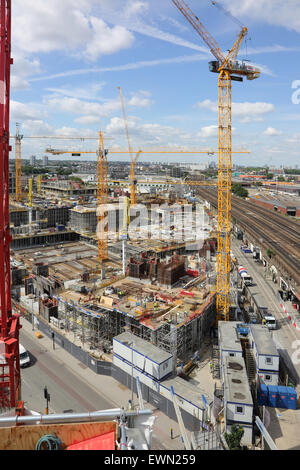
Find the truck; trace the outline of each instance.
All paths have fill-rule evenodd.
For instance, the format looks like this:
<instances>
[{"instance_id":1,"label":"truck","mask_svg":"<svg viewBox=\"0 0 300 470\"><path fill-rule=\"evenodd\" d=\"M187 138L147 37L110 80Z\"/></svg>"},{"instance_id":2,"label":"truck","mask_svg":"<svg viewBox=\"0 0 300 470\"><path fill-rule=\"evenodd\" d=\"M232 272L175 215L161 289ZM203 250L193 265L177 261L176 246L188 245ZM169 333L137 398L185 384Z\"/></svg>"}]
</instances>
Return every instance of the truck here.
<instances>
[{"instance_id":1,"label":"truck","mask_svg":"<svg viewBox=\"0 0 300 470\"><path fill-rule=\"evenodd\" d=\"M243 266L239 266L238 268L238 272L243 281L246 286L251 286L252 284L252 277L248 275L248 274L246 270Z\"/></svg>"}]
</instances>

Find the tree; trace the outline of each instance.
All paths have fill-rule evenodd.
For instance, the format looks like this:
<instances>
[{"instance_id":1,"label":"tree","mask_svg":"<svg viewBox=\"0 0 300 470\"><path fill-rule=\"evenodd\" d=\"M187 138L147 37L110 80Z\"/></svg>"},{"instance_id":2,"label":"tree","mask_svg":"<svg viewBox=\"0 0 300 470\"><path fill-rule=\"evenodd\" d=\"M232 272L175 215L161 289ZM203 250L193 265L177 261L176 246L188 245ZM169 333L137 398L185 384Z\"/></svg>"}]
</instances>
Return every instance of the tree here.
<instances>
[{"instance_id":1,"label":"tree","mask_svg":"<svg viewBox=\"0 0 300 470\"><path fill-rule=\"evenodd\" d=\"M240 450L241 448L240 442L244 434L244 430L242 426L235 424L231 426L231 431L230 433L226 433L225 431L224 435L225 439L230 450Z\"/></svg>"},{"instance_id":2,"label":"tree","mask_svg":"<svg viewBox=\"0 0 300 470\"><path fill-rule=\"evenodd\" d=\"M248 191L239 183L234 183L232 186L232 191L235 195L245 199L246 198L248 197Z\"/></svg>"}]
</instances>

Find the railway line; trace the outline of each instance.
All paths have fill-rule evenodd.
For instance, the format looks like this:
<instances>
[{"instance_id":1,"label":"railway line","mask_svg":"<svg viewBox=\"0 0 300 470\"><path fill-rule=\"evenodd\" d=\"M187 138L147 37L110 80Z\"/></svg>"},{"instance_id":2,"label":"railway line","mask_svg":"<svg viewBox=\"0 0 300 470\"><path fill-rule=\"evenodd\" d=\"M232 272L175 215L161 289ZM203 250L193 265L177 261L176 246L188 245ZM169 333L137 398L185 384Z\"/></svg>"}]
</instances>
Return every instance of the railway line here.
<instances>
[{"instance_id":1,"label":"railway line","mask_svg":"<svg viewBox=\"0 0 300 470\"><path fill-rule=\"evenodd\" d=\"M272 258L279 269L292 278L298 291L300 286L300 262L299 258L300 248L300 225L295 221L287 219L284 215L274 213L269 210L253 204L236 197L232 195L232 215L243 229L255 240L266 248L273 249L275 254ZM217 197L216 193L208 189L199 188L197 192L202 197L217 207Z\"/></svg>"}]
</instances>

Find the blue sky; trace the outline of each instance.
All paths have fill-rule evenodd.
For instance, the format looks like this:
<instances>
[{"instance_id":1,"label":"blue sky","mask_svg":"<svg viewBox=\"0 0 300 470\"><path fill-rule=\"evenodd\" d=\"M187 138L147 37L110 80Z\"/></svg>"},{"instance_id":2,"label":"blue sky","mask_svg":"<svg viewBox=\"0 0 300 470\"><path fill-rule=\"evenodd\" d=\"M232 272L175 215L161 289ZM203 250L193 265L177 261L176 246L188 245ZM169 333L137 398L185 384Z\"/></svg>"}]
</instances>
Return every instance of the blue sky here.
<instances>
[{"instance_id":1,"label":"blue sky","mask_svg":"<svg viewBox=\"0 0 300 470\"><path fill-rule=\"evenodd\" d=\"M20 122L23 136L97 136L100 128L107 137L106 146L127 148L127 144L118 86L123 90L132 146L136 147L217 149L217 74L209 73L208 62L214 58L201 38L170 0L21 0L13 0L13 51L14 63L12 70L11 134L15 133L15 123ZM249 33L239 57L258 65L262 71L261 77L255 81L233 82L233 149L245 147L251 155L233 155L234 164L299 166L300 120L300 77L299 57L300 0L218 0L221 5L248 27ZM208 0L188 0L188 4L219 44L223 52L231 48L239 32L239 26ZM23 139L22 156L27 159L32 153L41 158L46 147L94 150L98 144L95 140L87 141L34 140ZM207 156L190 156L154 155L144 160L187 161L207 161ZM110 157L116 159L129 159L125 155Z\"/></svg>"}]
</instances>

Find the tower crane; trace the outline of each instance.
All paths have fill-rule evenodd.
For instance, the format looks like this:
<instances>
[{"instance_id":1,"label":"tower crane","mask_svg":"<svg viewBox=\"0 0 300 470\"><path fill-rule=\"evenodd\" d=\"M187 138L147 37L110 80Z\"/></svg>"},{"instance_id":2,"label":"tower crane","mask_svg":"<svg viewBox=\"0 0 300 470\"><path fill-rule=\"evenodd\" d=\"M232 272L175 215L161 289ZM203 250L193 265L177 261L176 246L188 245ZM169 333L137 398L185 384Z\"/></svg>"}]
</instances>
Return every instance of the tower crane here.
<instances>
[{"instance_id":1,"label":"tower crane","mask_svg":"<svg viewBox=\"0 0 300 470\"><path fill-rule=\"evenodd\" d=\"M62 150L57 150L50 148L46 149L46 152L56 155L64 154L79 155L82 153L86 154L97 153L97 228L98 234L98 269L100 270L103 264L103 262L108 256L108 236L105 225L105 217L107 213L108 193L107 170L107 160L108 150L105 149L103 132L99 131L99 138L98 136L99 145L97 151L87 151L81 152Z\"/></svg>"},{"instance_id":2,"label":"tower crane","mask_svg":"<svg viewBox=\"0 0 300 470\"><path fill-rule=\"evenodd\" d=\"M174 4L190 23L209 48L216 60L209 63L209 70L215 73L219 73L218 88L218 98L219 120L218 138L219 142L218 149L218 242L217 265L217 297L216 301L217 315L217 320L229 320L230 290L230 263L231 233L231 184L232 162L232 130L231 126L232 106L231 98L232 88L232 80L239 81L243 81L243 76L250 80L257 79L260 75L260 70L236 59L242 43L248 31L246 27L243 26L234 44L225 58L217 42L183 0L171 0Z\"/></svg>"},{"instance_id":3,"label":"tower crane","mask_svg":"<svg viewBox=\"0 0 300 470\"><path fill-rule=\"evenodd\" d=\"M138 151L134 157L133 154L130 141L129 133L124 100L121 88L117 87L119 90L122 107L124 122L126 133L128 144L128 148L130 156L131 162L130 170L131 192L131 206L135 206L137 201L136 192L136 185L135 170L136 164L141 153L141 150Z\"/></svg>"},{"instance_id":4,"label":"tower crane","mask_svg":"<svg viewBox=\"0 0 300 470\"><path fill-rule=\"evenodd\" d=\"M15 198L17 202L22 202L22 180L21 157L21 142L24 138L29 139L48 139L71 140L79 140L83 141L88 139L91 140L97 140L97 137L81 137L69 136L71 137L65 136L25 136L22 134L20 134L20 124L16 122L16 132L15 136L10 137L15 139L15 179L16 183L15 194Z\"/></svg>"},{"instance_id":5,"label":"tower crane","mask_svg":"<svg viewBox=\"0 0 300 470\"><path fill-rule=\"evenodd\" d=\"M108 199L107 169L107 155L108 151L104 147L103 135L101 131L99 131L99 149L97 153L97 204L98 240L98 256L99 270L101 266L102 268L103 261L108 258L108 241L106 228L105 223L105 218Z\"/></svg>"}]
</instances>

